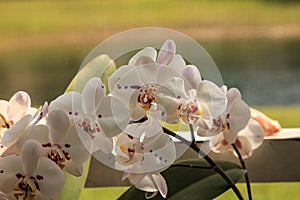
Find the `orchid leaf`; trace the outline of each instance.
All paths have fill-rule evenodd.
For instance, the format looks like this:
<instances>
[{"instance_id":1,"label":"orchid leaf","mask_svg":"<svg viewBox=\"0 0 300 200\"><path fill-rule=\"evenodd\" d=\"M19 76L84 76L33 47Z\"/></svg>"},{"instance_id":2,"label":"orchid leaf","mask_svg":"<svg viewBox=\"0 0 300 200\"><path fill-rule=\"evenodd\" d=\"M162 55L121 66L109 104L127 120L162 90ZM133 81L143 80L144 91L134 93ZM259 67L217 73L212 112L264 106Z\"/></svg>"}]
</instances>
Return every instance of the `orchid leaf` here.
<instances>
[{"instance_id":1,"label":"orchid leaf","mask_svg":"<svg viewBox=\"0 0 300 200\"><path fill-rule=\"evenodd\" d=\"M168 189L168 194L166 199L185 199L188 197L189 200L212 199L220 195L231 188L215 170L209 168L208 164L203 160L188 160L175 163L175 165L166 170L162 174L167 181ZM246 171L242 169L236 164L231 162L223 161L218 161L218 163L221 167L231 178L235 183L239 181L246 172ZM120 196L118 200L141 199L145 199L145 192L137 189L133 186ZM153 200L163 200L164 198L158 193L155 197L151 198Z\"/></svg>"},{"instance_id":2,"label":"orchid leaf","mask_svg":"<svg viewBox=\"0 0 300 200\"><path fill-rule=\"evenodd\" d=\"M84 66L76 75L71 82L67 88L65 92L74 91L82 92L85 85L91 78L95 77L99 77L106 86L107 89L108 80L109 76L116 70L116 66L113 61L106 55L101 55L96 57ZM79 199L81 192L84 187L87 176L89 171L90 159L84 164L83 169L82 176L78 177L65 173L66 181L63 190L58 194L58 199Z\"/></svg>"},{"instance_id":3,"label":"orchid leaf","mask_svg":"<svg viewBox=\"0 0 300 200\"><path fill-rule=\"evenodd\" d=\"M84 163L83 168L83 172L81 176L80 177L76 177L72 175L65 172L65 184L63 189L59 194L57 199L59 200L72 199L79 199L80 196L85 184L85 182L87 178L88 173L90 164L90 158Z\"/></svg>"},{"instance_id":4,"label":"orchid leaf","mask_svg":"<svg viewBox=\"0 0 300 200\"><path fill-rule=\"evenodd\" d=\"M105 55L99 55L86 64L75 76L67 88L65 92L74 91L82 92L83 89L85 85L88 81L90 79L93 77L97 77L101 78L102 81L105 85L107 89L108 87L108 79L111 74L116 70L116 66L114 62L109 56ZM107 91L108 93L108 88Z\"/></svg>"}]
</instances>

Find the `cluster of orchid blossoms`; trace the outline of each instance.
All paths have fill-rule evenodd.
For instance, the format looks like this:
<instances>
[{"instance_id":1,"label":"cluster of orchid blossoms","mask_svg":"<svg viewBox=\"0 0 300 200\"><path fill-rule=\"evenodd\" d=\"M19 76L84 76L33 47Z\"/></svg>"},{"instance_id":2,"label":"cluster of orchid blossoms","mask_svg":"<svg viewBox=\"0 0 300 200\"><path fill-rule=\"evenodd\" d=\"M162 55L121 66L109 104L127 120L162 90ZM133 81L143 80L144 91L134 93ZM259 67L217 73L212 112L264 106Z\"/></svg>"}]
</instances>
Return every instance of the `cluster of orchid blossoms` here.
<instances>
[{"instance_id":1,"label":"cluster of orchid blossoms","mask_svg":"<svg viewBox=\"0 0 300 200\"><path fill-rule=\"evenodd\" d=\"M167 40L162 46L158 54L155 48L148 47L140 51L130 59L128 64L120 67L110 76L108 83L109 95L107 95L105 86L99 78L94 77L87 82L82 92L71 91L60 96L48 104L46 103L39 109L32 108L29 95L24 92L18 92L8 101L0 101L1 144L0 149L0 199L55 199L64 186L65 179L63 171L76 176L81 176L84 164L91 155L108 165L124 172L123 179L127 178L139 189L149 192L159 192L163 197L167 197L167 183L160 173L171 166L178 157L177 144L173 137L165 133L164 124L178 124L182 126L193 127L196 134L209 138L208 148L216 152L231 151L233 143L237 146L243 157L251 156L253 149L257 148L263 141L264 131L256 121L250 118L250 110L246 103L242 100L240 92L235 88L227 90L226 86L220 87L208 80L203 80L197 67L193 65L187 65L182 57L176 54L176 46L172 40Z\"/></svg>"}]
</instances>

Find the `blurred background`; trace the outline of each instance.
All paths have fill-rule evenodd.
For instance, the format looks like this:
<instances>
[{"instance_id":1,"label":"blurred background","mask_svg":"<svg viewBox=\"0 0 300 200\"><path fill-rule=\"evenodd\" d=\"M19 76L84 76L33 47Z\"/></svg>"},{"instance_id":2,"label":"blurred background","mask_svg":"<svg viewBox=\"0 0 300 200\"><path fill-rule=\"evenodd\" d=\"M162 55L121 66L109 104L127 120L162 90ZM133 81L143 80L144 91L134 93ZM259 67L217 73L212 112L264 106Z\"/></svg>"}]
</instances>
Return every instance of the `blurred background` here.
<instances>
[{"instance_id":1,"label":"blurred background","mask_svg":"<svg viewBox=\"0 0 300 200\"><path fill-rule=\"evenodd\" d=\"M0 94L1 99L7 99L18 90L26 90L32 97L34 105L39 105L46 100L50 101L62 93L72 78L77 72L81 63L88 53L101 41L112 35L131 28L151 26L170 28L181 32L197 40L209 53L217 65L227 85L241 88L244 98L250 105L265 106L300 105L300 99L300 66L300 4L296 2L276 1L206 1L153 0L126 1L119 1L0 1L0 83L2 87Z\"/></svg>"},{"instance_id":2,"label":"blurred background","mask_svg":"<svg viewBox=\"0 0 300 200\"><path fill-rule=\"evenodd\" d=\"M91 50L102 41L112 35L132 28L149 27L162 27L177 30L195 39L206 49L217 65L223 77L224 82L230 87L238 87L242 92L244 100L250 105L258 108L274 118L279 119L283 127L300 127L300 55L300 4L296 1L270 1L266 0L246 1L211 1L181 0L97 1L73 1L69 0L59 1L2 1L0 3L0 86L0 99L9 99L16 91L21 90L27 91L31 95L33 105L38 106L46 100L49 102L64 92L67 86L80 67L81 63ZM90 177L90 187L98 177ZM287 163L282 169L290 170ZM97 165L91 165L98 171ZM110 174L106 180L112 179ZM100 180L93 185L99 185ZM262 190L260 194L266 193Z\"/></svg>"}]
</instances>

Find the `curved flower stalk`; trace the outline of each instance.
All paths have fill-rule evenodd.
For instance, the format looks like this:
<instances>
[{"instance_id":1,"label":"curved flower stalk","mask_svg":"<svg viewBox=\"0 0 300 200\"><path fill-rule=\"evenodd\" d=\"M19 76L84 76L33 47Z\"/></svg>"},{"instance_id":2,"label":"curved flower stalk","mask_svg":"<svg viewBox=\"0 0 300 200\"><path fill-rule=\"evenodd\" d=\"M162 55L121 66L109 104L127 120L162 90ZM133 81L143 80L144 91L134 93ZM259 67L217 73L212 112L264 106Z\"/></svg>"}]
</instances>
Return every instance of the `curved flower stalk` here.
<instances>
[{"instance_id":1,"label":"curved flower stalk","mask_svg":"<svg viewBox=\"0 0 300 200\"><path fill-rule=\"evenodd\" d=\"M63 187L64 183L64 174L57 165L47 158L42 156L43 152L41 148L41 144L38 142L33 140L29 140L23 146L19 156L13 155L7 156L0 159L0 191L4 192L11 199L19 199L30 200L34 198L37 199L52 199L56 197Z\"/></svg>"},{"instance_id":2,"label":"curved flower stalk","mask_svg":"<svg viewBox=\"0 0 300 200\"><path fill-rule=\"evenodd\" d=\"M200 136L218 136L221 132L227 144L231 144L235 142L238 132L245 128L249 121L250 117L250 110L247 104L241 99L241 95L238 89L232 88L227 91L227 87L223 85L222 89L226 95L227 101L226 110L220 115L213 119L211 127L204 123L200 123L198 127L197 134Z\"/></svg>"},{"instance_id":3,"label":"curved flower stalk","mask_svg":"<svg viewBox=\"0 0 300 200\"><path fill-rule=\"evenodd\" d=\"M250 118L249 122L245 128L239 132L236 139L234 143L235 145L238 149L243 159L248 158L252 155L253 151L254 150L258 148L263 142L264 138L264 131L260 125L254 120ZM211 141L211 143L215 143L215 144L212 149L214 152L218 153L222 153L227 151L231 151L235 153L234 154L236 157L237 155L234 150L230 143L227 142L225 138L222 136L216 141L218 142Z\"/></svg>"},{"instance_id":4,"label":"curved flower stalk","mask_svg":"<svg viewBox=\"0 0 300 200\"><path fill-rule=\"evenodd\" d=\"M122 177L123 180L127 178L129 179L130 183L134 185L136 188L146 192L153 193L155 194L149 195L145 194L146 199L150 199L156 195L158 191L160 193L162 197L166 198L168 191L168 189L166 181L163 176L159 173L147 174L127 173L125 172Z\"/></svg>"},{"instance_id":5,"label":"curved flower stalk","mask_svg":"<svg viewBox=\"0 0 300 200\"><path fill-rule=\"evenodd\" d=\"M117 99L111 96L105 96L106 92L104 85L99 78L92 78L86 84L81 94L77 92L69 92L62 95L50 103L49 110L60 109L64 111L75 125L86 148L92 153L99 150L108 153L112 151L112 141L110 138L120 133L125 129L129 122L129 116L127 108ZM90 138L85 137L79 129L82 129Z\"/></svg>"}]
</instances>

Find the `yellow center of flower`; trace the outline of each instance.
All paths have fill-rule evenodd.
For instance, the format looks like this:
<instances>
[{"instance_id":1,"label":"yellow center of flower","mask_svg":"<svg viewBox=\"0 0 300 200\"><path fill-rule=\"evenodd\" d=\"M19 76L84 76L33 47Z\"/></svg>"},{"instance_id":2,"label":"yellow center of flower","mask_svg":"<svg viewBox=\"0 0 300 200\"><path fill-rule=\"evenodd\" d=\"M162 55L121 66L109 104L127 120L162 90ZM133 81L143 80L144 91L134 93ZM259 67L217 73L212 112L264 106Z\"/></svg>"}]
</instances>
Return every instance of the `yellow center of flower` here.
<instances>
[{"instance_id":1,"label":"yellow center of flower","mask_svg":"<svg viewBox=\"0 0 300 200\"><path fill-rule=\"evenodd\" d=\"M142 144L140 143L134 143L129 145L127 144L120 144L119 147L123 154L124 155L118 155L117 158L118 162L126 166L131 165L138 162L143 160L143 151L144 149Z\"/></svg>"},{"instance_id":2,"label":"yellow center of flower","mask_svg":"<svg viewBox=\"0 0 300 200\"><path fill-rule=\"evenodd\" d=\"M188 99L181 103L181 104L178 109L179 109L180 113L180 116L182 120L186 123L192 123L198 120L202 114L203 112L201 107L197 101L198 100L192 99Z\"/></svg>"}]
</instances>

